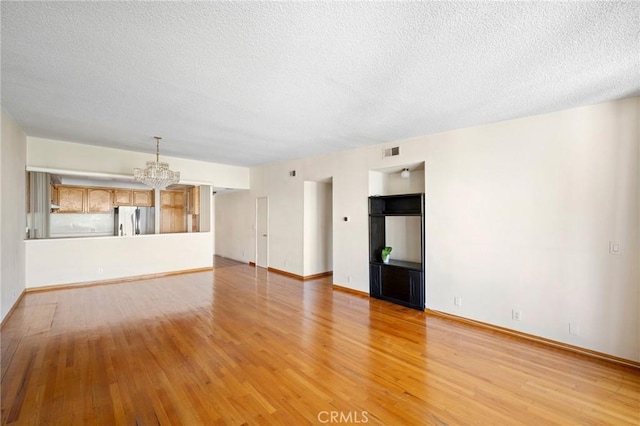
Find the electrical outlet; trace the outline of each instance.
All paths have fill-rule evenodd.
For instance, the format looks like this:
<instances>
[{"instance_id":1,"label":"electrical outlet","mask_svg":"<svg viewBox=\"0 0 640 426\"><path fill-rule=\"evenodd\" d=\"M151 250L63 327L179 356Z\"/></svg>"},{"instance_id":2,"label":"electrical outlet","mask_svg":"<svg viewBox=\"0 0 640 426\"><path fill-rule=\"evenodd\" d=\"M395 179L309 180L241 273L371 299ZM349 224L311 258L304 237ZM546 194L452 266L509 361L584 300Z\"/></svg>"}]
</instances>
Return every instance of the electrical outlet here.
<instances>
[{"instance_id":1,"label":"electrical outlet","mask_svg":"<svg viewBox=\"0 0 640 426\"><path fill-rule=\"evenodd\" d=\"M351 276L347 276L347 283L351 283Z\"/></svg>"},{"instance_id":2,"label":"electrical outlet","mask_svg":"<svg viewBox=\"0 0 640 426\"><path fill-rule=\"evenodd\" d=\"M104 271L103 268L98 268L97 271L98 274L101 275L105 272Z\"/></svg>"},{"instance_id":3,"label":"electrical outlet","mask_svg":"<svg viewBox=\"0 0 640 426\"><path fill-rule=\"evenodd\" d=\"M455 296L454 299L454 305L457 306L461 306L461 297L459 297Z\"/></svg>"},{"instance_id":4,"label":"electrical outlet","mask_svg":"<svg viewBox=\"0 0 640 426\"><path fill-rule=\"evenodd\" d=\"M512 319L517 321L521 321L522 319L522 313L520 310L514 309L512 311Z\"/></svg>"},{"instance_id":5,"label":"electrical outlet","mask_svg":"<svg viewBox=\"0 0 640 426\"><path fill-rule=\"evenodd\" d=\"M579 328L579 324L575 322L570 322L569 325L569 334L576 336L579 336L580 331Z\"/></svg>"}]
</instances>

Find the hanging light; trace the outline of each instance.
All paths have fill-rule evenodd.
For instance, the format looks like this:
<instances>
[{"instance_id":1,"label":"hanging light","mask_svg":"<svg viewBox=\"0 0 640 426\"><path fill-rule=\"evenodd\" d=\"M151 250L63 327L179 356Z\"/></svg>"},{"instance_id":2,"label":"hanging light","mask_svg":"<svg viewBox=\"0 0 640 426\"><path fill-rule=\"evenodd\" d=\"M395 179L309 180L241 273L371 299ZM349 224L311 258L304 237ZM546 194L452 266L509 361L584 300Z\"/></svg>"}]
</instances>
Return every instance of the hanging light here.
<instances>
[{"instance_id":1,"label":"hanging light","mask_svg":"<svg viewBox=\"0 0 640 426\"><path fill-rule=\"evenodd\" d=\"M409 179L410 175L410 172L408 168L404 168L400 174L403 179Z\"/></svg>"},{"instance_id":2,"label":"hanging light","mask_svg":"<svg viewBox=\"0 0 640 426\"><path fill-rule=\"evenodd\" d=\"M180 179L180 172L175 172L170 169L168 163L159 161L159 143L162 138L156 136L156 161L147 161L145 169L135 168L134 171L134 180L145 184L156 189L163 189L172 184L178 183Z\"/></svg>"}]
</instances>

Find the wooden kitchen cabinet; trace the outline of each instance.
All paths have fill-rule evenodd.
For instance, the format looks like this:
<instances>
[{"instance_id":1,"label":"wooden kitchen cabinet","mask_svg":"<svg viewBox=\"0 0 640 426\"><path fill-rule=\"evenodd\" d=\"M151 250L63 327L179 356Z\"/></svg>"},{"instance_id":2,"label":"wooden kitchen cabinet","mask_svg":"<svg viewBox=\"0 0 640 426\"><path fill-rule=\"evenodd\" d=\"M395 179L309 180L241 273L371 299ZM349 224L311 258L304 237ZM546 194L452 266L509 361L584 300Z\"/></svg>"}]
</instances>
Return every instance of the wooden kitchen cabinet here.
<instances>
[{"instance_id":1,"label":"wooden kitchen cabinet","mask_svg":"<svg viewBox=\"0 0 640 426\"><path fill-rule=\"evenodd\" d=\"M173 207L184 208L185 206L185 193L181 191L179 192L175 192L174 195Z\"/></svg>"},{"instance_id":2,"label":"wooden kitchen cabinet","mask_svg":"<svg viewBox=\"0 0 640 426\"><path fill-rule=\"evenodd\" d=\"M185 208L185 191L163 190L160 195L161 207L174 207Z\"/></svg>"},{"instance_id":3,"label":"wooden kitchen cabinet","mask_svg":"<svg viewBox=\"0 0 640 426\"><path fill-rule=\"evenodd\" d=\"M60 207L58 210L59 213L81 213L85 212L85 206L87 194L86 188L67 186L60 186L57 188L58 198L58 202Z\"/></svg>"},{"instance_id":4,"label":"wooden kitchen cabinet","mask_svg":"<svg viewBox=\"0 0 640 426\"><path fill-rule=\"evenodd\" d=\"M135 190L119 188L113 190L113 206L129 206L148 207L153 206L153 191L149 190Z\"/></svg>"},{"instance_id":5,"label":"wooden kitchen cabinet","mask_svg":"<svg viewBox=\"0 0 640 426\"><path fill-rule=\"evenodd\" d=\"M128 206L132 205L132 191L125 189L115 189L113 192L113 204L116 206Z\"/></svg>"},{"instance_id":6,"label":"wooden kitchen cabinet","mask_svg":"<svg viewBox=\"0 0 640 426\"><path fill-rule=\"evenodd\" d=\"M112 206L112 193L110 189L69 186L59 185L56 190L57 196L57 203L60 207L54 212L61 213L110 213Z\"/></svg>"},{"instance_id":7,"label":"wooden kitchen cabinet","mask_svg":"<svg viewBox=\"0 0 640 426\"><path fill-rule=\"evenodd\" d=\"M50 200L52 205L58 205L58 192L56 187L51 182L50 185Z\"/></svg>"},{"instance_id":8,"label":"wooden kitchen cabinet","mask_svg":"<svg viewBox=\"0 0 640 426\"><path fill-rule=\"evenodd\" d=\"M160 229L160 233L177 233L186 232L185 213L184 208L161 208L160 220L161 224Z\"/></svg>"},{"instance_id":9,"label":"wooden kitchen cabinet","mask_svg":"<svg viewBox=\"0 0 640 426\"><path fill-rule=\"evenodd\" d=\"M160 209L160 233L171 233L186 232L186 226L185 191L177 191L165 190L160 193L161 208Z\"/></svg>"},{"instance_id":10,"label":"wooden kitchen cabinet","mask_svg":"<svg viewBox=\"0 0 640 426\"><path fill-rule=\"evenodd\" d=\"M141 207L153 207L153 191L149 190L132 190L133 200L133 205Z\"/></svg>"},{"instance_id":11,"label":"wooden kitchen cabinet","mask_svg":"<svg viewBox=\"0 0 640 426\"><path fill-rule=\"evenodd\" d=\"M180 208L181 207L174 207L173 212L173 221L172 225L173 229L173 232L186 232L186 220L185 211L184 207Z\"/></svg>"},{"instance_id":12,"label":"wooden kitchen cabinet","mask_svg":"<svg viewBox=\"0 0 640 426\"><path fill-rule=\"evenodd\" d=\"M173 216L173 209L171 208L162 207L160 210L160 234L166 233L170 233L175 232L172 230Z\"/></svg>"},{"instance_id":13,"label":"wooden kitchen cabinet","mask_svg":"<svg viewBox=\"0 0 640 426\"><path fill-rule=\"evenodd\" d=\"M52 204L57 204L61 207L53 212L63 213L111 213L113 206L137 206L144 207L153 206L153 190L135 190L123 188L109 188L72 186L60 185L56 188L52 188L51 197ZM169 200L171 206L180 201L180 196L177 197L171 196ZM183 201L185 195L181 194Z\"/></svg>"},{"instance_id":14,"label":"wooden kitchen cabinet","mask_svg":"<svg viewBox=\"0 0 640 426\"><path fill-rule=\"evenodd\" d=\"M172 232L186 232L186 215L185 192L180 191L174 193L173 215L172 222Z\"/></svg>"},{"instance_id":15,"label":"wooden kitchen cabinet","mask_svg":"<svg viewBox=\"0 0 640 426\"><path fill-rule=\"evenodd\" d=\"M161 207L173 207L173 198L174 200L173 193L170 191L161 191L160 197L160 201Z\"/></svg>"},{"instance_id":16,"label":"wooden kitchen cabinet","mask_svg":"<svg viewBox=\"0 0 640 426\"><path fill-rule=\"evenodd\" d=\"M86 213L110 213L112 208L111 197L111 191L106 189L87 188L87 202Z\"/></svg>"},{"instance_id":17,"label":"wooden kitchen cabinet","mask_svg":"<svg viewBox=\"0 0 640 426\"><path fill-rule=\"evenodd\" d=\"M198 215L200 214L200 186L194 186L189 192L189 204L188 213Z\"/></svg>"}]
</instances>

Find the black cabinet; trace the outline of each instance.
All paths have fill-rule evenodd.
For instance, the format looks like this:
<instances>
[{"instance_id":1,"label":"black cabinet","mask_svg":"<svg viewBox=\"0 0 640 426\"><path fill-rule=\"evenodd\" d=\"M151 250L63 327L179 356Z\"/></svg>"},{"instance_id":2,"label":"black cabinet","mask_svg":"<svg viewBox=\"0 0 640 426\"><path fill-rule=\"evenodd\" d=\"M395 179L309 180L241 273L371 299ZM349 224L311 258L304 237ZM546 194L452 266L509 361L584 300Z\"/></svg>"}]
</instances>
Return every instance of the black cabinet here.
<instances>
[{"instance_id":1,"label":"black cabinet","mask_svg":"<svg viewBox=\"0 0 640 426\"><path fill-rule=\"evenodd\" d=\"M420 310L425 310L424 261L424 194L405 194L401 195L369 197L369 233L370 293L371 297L375 297ZM387 216L418 216L420 220L419 236L420 262L415 262L391 259L388 264L382 262L381 251L387 244L386 227L386 220Z\"/></svg>"},{"instance_id":2,"label":"black cabinet","mask_svg":"<svg viewBox=\"0 0 640 426\"><path fill-rule=\"evenodd\" d=\"M370 263L370 296L379 298L382 294L381 285L381 272L382 268L381 265Z\"/></svg>"}]
</instances>

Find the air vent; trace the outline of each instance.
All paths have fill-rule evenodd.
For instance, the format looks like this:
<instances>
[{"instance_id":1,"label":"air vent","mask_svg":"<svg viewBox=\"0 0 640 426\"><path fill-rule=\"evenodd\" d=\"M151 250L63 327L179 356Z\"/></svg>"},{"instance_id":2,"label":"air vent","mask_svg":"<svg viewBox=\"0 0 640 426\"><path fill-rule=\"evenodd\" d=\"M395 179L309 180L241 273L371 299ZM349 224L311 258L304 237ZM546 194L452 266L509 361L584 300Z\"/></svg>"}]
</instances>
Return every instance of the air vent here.
<instances>
[{"instance_id":1,"label":"air vent","mask_svg":"<svg viewBox=\"0 0 640 426\"><path fill-rule=\"evenodd\" d=\"M383 149L383 158L395 156L399 155L400 151L399 152L399 147L391 147L393 148L389 148Z\"/></svg>"}]
</instances>

